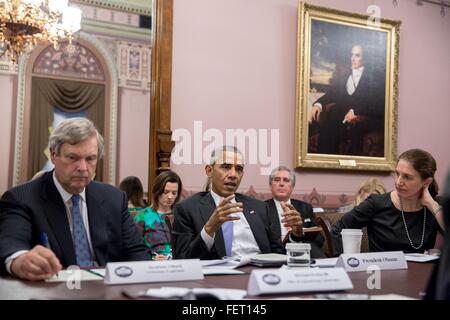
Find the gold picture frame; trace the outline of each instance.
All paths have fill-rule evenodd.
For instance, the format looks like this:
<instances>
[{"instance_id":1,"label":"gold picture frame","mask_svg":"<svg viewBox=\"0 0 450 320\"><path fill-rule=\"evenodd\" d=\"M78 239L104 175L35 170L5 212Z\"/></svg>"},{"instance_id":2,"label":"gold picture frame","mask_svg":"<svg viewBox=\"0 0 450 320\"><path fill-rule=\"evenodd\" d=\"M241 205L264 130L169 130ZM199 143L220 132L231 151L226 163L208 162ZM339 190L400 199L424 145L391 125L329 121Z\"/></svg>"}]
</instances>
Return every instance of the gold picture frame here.
<instances>
[{"instance_id":1,"label":"gold picture frame","mask_svg":"<svg viewBox=\"0 0 450 320\"><path fill-rule=\"evenodd\" d=\"M358 170L392 171L395 167L397 143L398 75L399 51L399 34L401 22L311 5L299 1L297 45L296 121L295 158L296 167L307 168Z\"/></svg>"}]
</instances>

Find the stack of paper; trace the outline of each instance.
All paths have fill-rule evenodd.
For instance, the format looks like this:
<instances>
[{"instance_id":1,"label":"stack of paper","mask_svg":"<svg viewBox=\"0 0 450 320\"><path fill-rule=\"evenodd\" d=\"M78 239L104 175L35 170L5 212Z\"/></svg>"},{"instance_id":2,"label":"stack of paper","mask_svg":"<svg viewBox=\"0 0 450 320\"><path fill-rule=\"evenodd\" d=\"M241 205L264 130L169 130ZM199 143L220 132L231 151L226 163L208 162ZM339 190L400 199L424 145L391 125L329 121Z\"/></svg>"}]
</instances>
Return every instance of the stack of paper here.
<instances>
[{"instance_id":1,"label":"stack of paper","mask_svg":"<svg viewBox=\"0 0 450 320\"><path fill-rule=\"evenodd\" d=\"M417 253L407 253L406 255L405 253L405 258L407 261L416 262L428 262L433 261L439 259L439 256L437 255L432 255Z\"/></svg>"},{"instance_id":2,"label":"stack of paper","mask_svg":"<svg viewBox=\"0 0 450 320\"><path fill-rule=\"evenodd\" d=\"M282 254L271 253L269 254L258 254L252 257L250 261L251 264L256 266L263 267L278 267L283 265L286 264L287 260L287 256Z\"/></svg>"}]
</instances>

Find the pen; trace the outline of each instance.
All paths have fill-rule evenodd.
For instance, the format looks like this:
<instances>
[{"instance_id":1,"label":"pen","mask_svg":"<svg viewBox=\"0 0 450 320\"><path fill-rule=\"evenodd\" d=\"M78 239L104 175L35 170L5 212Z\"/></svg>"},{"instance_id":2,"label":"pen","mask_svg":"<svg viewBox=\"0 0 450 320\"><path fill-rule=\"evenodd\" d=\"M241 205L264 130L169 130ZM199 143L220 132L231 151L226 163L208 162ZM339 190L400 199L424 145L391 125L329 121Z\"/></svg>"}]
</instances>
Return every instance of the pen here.
<instances>
[{"instance_id":1,"label":"pen","mask_svg":"<svg viewBox=\"0 0 450 320\"><path fill-rule=\"evenodd\" d=\"M40 239L41 245L42 245L48 249L51 250L49 242L47 233L46 232L42 232L41 235ZM57 273L54 275L57 279L58 278L58 274Z\"/></svg>"},{"instance_id":2,"label":"pen","mask_svg":"<svg viewBox=\"0 0 450 320\"><path fill-rule=\"evenodd\" d=\"M49 249L51 249L50 246L47 233L46 232L42 232L41 235L40 241L43 246Z\"/></svg>"}]
</instances>

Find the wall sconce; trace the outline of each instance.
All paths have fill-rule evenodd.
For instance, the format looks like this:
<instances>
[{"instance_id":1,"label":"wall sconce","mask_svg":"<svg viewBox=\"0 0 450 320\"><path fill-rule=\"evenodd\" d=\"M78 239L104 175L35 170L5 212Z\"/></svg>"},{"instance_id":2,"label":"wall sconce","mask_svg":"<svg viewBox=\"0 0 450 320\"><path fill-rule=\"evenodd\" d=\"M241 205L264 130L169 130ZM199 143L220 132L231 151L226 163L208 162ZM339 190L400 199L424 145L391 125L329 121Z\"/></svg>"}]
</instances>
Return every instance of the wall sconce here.
<instances>
[{"instance_id":1,"label":"wall sconce","mask_svg":"<svg viewBox=\"0 0 450 320\"><path fill-rule=\"evenodd\" d=\"M424 3L432 4L433 5L440 6L440 15L443 17L445 17L446 11L445 13L445 8L450 8L450 0L416 0L416 5L421 6L423 6ZM397 7L398 5L398 0L393 0L392 3L393 7Z\"/></svg>"}]
</instances>

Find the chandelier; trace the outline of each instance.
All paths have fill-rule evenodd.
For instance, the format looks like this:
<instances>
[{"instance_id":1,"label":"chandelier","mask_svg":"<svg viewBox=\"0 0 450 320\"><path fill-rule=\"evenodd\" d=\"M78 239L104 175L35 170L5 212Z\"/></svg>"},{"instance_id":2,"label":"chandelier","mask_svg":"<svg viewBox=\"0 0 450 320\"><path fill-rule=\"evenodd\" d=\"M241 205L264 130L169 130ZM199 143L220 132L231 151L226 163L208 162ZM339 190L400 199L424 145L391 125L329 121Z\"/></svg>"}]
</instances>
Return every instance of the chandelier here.
<instances>
[{"instance_id":1,"label":"chandelier","mask_svg":"<svg viewBox=\"0 0 450 320\"><path fill-rule=\"evenodd\" d=\"M74 33L80 29L81 19L81 9L68 6L68 0L0 0L0 56L7 55L10 61L16 63L21 53L43 43L51 43L56 47L59 41L63 40L67 40L71 43Z\"/></svg>"}]
</instances>

